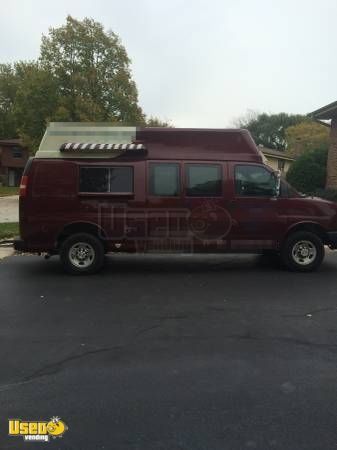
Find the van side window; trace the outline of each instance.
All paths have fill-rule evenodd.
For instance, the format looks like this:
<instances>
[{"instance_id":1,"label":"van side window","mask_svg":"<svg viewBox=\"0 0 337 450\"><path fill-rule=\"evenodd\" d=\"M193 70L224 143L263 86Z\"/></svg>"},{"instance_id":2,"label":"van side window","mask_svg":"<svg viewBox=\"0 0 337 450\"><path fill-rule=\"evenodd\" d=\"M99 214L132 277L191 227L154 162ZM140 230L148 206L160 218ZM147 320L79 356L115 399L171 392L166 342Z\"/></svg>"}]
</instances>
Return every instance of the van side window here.
<instances>
[{"instance_id":1,"label":"van side window","mask_svg":"<svg viewBox=\"0 0 337 450\"><path fill-rule=\"evenodd\" d=\"M179 164L171 163L151 163L150 168L149 187L150 195L159 196L178 196L180 193Z\"/></svg>"},{"instance_id":2,"label":"van side window","mask_svg":"<svg viewBox=\"0 0 337 450\"><path fill-rule=\"evenodd\" d=\"M133 167L82 167L80 170L80 192L97 193L120 193L122 194L133 193Z\"/></svg>"},{"instance_id":3,"label":"van side window","mask_svg":"<svg viewBox=\"0 0 337 450\"><path fill-rule=\"evenodd\" d=\"M238 165L235 169L235 186L236 194L242 196L274 196L276 193L276 185L275 178L272 173L263 167L259 166L251 165Z\"/></svg>"},{"instance_id":4,"label":"van side window","mask_svg":"<svg viewBox=\"0 0 337 450\"><path fill-rule=\"evenodd\" d=\"M222 192L221 185L221 165L201 164L186 164L186 196L206 196L210 197L217 196L221 196Z\"/></svg>"}]
</instances>

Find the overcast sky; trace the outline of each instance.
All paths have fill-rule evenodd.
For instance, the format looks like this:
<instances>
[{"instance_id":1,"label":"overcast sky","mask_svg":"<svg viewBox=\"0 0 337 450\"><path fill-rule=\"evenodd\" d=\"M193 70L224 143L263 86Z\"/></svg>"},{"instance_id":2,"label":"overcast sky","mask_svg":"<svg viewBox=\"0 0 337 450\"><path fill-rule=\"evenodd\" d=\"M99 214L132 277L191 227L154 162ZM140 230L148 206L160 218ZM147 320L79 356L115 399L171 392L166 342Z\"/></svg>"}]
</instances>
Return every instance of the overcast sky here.
<instances>
[{"instance_id":1,"label":"overcast sky","mask_svg":"<svg viewBox=\"0 0 337 450\"><path fill-rule=\"evenodd\" d=\"M90 17L102 23L119 35L132 61L132 72L138 87L140 103L146 114L170 120L175 126L188 127L229 127L235 118L243 115L249 110L271 112L306 113L337 99L337 29L336 25L337 0L295 0L166 0L58 0L53 2L44 0L0 0L0 62L35 59L39 53L41 33L47 34L49 26L56 27L64 23L67 13L79 19Z\"/></svg>"}]
</instances>

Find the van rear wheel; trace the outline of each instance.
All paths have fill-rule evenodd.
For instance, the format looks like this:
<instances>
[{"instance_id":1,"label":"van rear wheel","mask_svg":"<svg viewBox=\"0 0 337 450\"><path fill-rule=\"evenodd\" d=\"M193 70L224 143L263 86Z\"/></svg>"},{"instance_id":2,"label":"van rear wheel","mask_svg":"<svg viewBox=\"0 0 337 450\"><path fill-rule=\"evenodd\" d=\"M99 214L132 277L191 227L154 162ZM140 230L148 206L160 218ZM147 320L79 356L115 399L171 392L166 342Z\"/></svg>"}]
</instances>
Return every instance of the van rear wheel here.
<instances>
[{"instance_id":1,"label":"van rear wheel","mask_svg":"<svg viewBox=\"0 0 337 450\"><path fill-rule=\"evenodd\" d=\"M97 273L102 267L104 263L104 248L102 242L96 237L87 233L78 233L70 236L61 244L60 253L60 258L64 269L67 272L74 275L87 274Z\"/></svg>"},{"instance_id":2,"label":"van rear wheel","mask_svg":"<svg viewBox=\"0 0 337 450\"><path fill-rule=\"evenodd\" d=\"M321 264L324 258L324 246L319 236L311 232L303 231L298 231L290 235L285 241L281 250L281 257L283 262L287 268L293 271L309 272L317 269Z\"/></svg>"}]
</instances>

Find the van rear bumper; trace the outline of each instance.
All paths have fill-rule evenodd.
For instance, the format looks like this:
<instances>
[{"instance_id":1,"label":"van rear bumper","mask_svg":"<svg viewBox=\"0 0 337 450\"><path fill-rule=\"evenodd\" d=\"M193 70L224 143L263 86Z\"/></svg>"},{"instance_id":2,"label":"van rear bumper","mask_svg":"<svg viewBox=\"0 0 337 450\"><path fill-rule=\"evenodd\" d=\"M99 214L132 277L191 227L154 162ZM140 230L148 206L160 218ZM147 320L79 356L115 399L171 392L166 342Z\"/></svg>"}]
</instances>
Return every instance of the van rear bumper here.
<instances>
[{"instance_id":1,"label":"van rear bumper","mask_svg":"<svg viewBox=\"0 0 337 450\"><path fill-rule=\"evenodd\" d=\"M27 247L24 241L20 238L15 238L14 241L14 249L18 251L26 251L27 249Z\"/></svg>"},{"instance_id":2,"label":"van rear bumper","mask_svg":"<svg viewBox=\"0 0 337 450\"><path fill-rule=\"evenodd\" d=\"M14 241L13 245L15 250L22 252L31 252L33 253L40 252L44 251L39 247L28 245L24 240L19 237L17 238L15 238Z\"/></svg>"},{"instance_id":3,"label":"van rear bumper","mask_svg":"<svg viewBox=\"0 0 337 450\"><path fill-rule=\"evenodd\" d=\"M55 254L55 249L51 248L50 246L46 246L29 242L29 243L20 237L16 237L13 241L13 245L15 250L17 251L31 253L51 253Z\"/></svg>"},{"instance_id":4,"label":"van rear bumper","mask_svg":"<svg viewBox=\"0 0 337 450\"><path fill-rule=\"evenodd\" d=\"M334 232L327 232L328 238L329 243L328 243L330 248L335 249L337 249L337 231L332 231Z\"/></svg>"}]
</instances>

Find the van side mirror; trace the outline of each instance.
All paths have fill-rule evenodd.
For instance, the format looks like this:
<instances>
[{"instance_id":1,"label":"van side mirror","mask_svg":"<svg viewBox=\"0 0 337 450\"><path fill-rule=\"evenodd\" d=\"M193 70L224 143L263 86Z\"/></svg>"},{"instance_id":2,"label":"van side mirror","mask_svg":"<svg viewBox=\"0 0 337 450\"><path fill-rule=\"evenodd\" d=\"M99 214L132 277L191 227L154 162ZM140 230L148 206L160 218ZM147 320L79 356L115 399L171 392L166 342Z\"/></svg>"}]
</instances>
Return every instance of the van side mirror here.
<instances>
[{"instance_id":1,"label":"van side mirror","mask_svg":"<svg viewBox=\"0 0 337 450\"><path fill-rule=\"evenodd\" d=\"M273 172L275 179L275 196L278 197L280 196L281 180L281 171L279 170Z\"/></svg>"}]
</instances>

